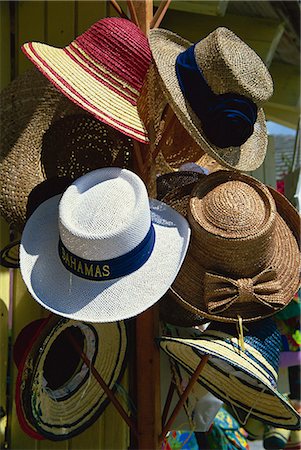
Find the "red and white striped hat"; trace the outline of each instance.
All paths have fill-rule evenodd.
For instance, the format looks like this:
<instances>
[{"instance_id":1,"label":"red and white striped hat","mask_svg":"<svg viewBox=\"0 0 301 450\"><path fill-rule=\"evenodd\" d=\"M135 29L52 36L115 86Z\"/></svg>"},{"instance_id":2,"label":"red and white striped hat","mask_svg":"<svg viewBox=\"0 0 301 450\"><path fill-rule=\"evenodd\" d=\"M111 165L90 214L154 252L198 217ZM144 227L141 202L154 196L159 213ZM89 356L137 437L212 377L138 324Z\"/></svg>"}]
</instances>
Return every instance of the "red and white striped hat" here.
<instances>
[{"instance_id":1,"label":"red and white striped hat","mask_svg":"<svg viewBox=\"0 0 301 450\"><path fill-rule=\"evenodd\" d=\"M136 25L127 19L113 17L103 19L93 24L90 28L64 48L56 48L43 43L35 42L25 43L22 47L23 52L48 79L65 95L72 101L102 121L134 139L143 142L148 142L147 132L137 110L137 101L148 69L151 62L151 51L146 37Z\"/></svg>"}]
</instances>

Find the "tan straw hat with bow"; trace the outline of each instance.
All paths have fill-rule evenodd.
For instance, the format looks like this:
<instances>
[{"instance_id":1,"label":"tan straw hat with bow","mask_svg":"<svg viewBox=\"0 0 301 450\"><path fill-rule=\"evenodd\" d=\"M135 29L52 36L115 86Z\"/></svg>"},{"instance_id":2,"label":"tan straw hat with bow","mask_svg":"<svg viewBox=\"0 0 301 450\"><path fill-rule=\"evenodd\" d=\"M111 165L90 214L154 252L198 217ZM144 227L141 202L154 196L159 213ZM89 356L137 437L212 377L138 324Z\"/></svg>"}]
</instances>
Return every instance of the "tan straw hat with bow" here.
<instances>
[{"instance_id":1,"label":"tan straw hat with bow","mask_svg":"<svg viewBox=\"0 0 301 450\"><path fill-rule=\"evenodd\" d=\"M188 251L178 275L168 294L189 311L203 317L213 320L228 322L236 322L241 318L246 321L258 320L276 313L288 304L300 285L300 255L299 251L300 223L299 214L286 198L252 177L231 171L218 171L200 179L196 184L188 184L169 193L161 200L174 207L188 218L192 231L192 236Z\"/></svg>"},{"instance_id":2,"label":"tan straw hat with bow","mask_svg":"<svg viewBox=\"0 0 301 450\"><path fill-rule=\"evenodd\" d=\"M261 165L265 157L267 146L267 135L264 112L261 105L273 95L273 82L266 66L257 54L228 28L220 27L194 45L181 37L167 30L161 29L150 30L149 42L165 96L180 121L200 147L225 167L243 171L253 171Z\"/></svg>"}]
</instances>

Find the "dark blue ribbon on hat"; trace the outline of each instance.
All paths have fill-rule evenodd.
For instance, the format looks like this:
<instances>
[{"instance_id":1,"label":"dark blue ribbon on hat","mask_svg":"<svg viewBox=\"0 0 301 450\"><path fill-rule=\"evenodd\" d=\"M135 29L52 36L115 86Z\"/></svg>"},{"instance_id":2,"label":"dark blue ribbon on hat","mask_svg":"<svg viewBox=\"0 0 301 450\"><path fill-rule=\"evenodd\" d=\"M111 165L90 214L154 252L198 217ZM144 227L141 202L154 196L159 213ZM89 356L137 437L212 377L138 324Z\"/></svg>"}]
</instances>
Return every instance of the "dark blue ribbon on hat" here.
<instances>
[{"instance_id":1,"label":"dark blue ribbon on hat","mask_svg":"<svg viewBox=\"0 0 301 450\"><path fill-rule=\"evenodd\" d=\"M255 124L257 117L257 108L256 104L246 97L235 93L216 94L212 91L195 59L195 44L177 56L175 67L178 81L182 92L185 98L194 112L201 121L203 131L208 139L215 145L221 148L242 146L253 133Z\"/></svg>"},{"instance_id":2,"label":"dark blue ribbon on hat","mask_svg":"<svg viewBox=\"0 0 301 450\"><path fill-rule=\"evenodd\" d=\"M152 252L155 242L155 230L152 224L144 239L131 251L125 254L115 258L107 260L87 260L76 255L68 250L60 239L58 246L59 256L62 263L67 270L75 275L85 279L96 281L107 281L128 275L142 267L149 258Z\"/></svg>"}]
</instances>

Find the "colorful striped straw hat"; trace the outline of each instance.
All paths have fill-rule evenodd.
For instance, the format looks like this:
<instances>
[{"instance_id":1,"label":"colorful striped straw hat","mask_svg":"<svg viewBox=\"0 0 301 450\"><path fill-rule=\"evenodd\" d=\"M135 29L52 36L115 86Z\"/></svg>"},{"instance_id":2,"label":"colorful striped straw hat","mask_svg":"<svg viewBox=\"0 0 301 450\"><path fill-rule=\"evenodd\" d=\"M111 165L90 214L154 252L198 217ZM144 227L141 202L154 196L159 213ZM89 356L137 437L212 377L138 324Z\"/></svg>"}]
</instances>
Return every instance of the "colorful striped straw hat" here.
<instances>
[{"instance_id":1,"label":"colorful striped straw hat","mask_svg":"<svg viewBox=\"0 0 301 450\"><path fill-rule=\"evenodd\" d=\"M109 166L116 166L129 169L133 168L132 157L133 144L131 139L113 128L101 122L74 104L57 90L37 69L23 73L0 93L1 110L0 115L0 184L2 188L0 192L0 213L7 222L19 230L23 229L27 216L28 199L33 189L47 180L59 177L68 177L73 180L90 171L99 168Z\"/></svg>"},{"instance_id":2,"label":"colorful striped straw hat","mask_svg":"<svg viewBox=\"0 0 301 450\"><path fill-rule=\"evenodd\" d=\"M257 54L228 28L220 27L198 42L194 44L165 29L154 29L149 31L149 42L165 96L180 121L203 151L207 152L223 166L242 171L253 171L263 163L267 147L267 132L262 104L268 100L273 93L273 82L266 66Z\"/></svg>"},{"instance_id":3,"label":"colorful striped straw hat","mask_svg":"<svg viewBox=\"0 0 301 450\"><path fill-rule=\"evenodd\" d=\"M94 24L90 28L64 48L56 48L49 45L37 42L25 43L22 47L23 52L48 79L66 96L73 102L89 112L98 119L132 138L142 142L148 142L147 132L144 125L139 116L137 108L137 101L148 69L151 62L151 54L147 38L135 24L126 19L112 17L100 20Z\"/></svg>"},{"instance_id":4,"label":"colorful striped straw hat","mask_svg":"<svg viewBox=\"0 0 301 450\"><path fill-rule=\"evenodd\" d=\"M168 292L169 296L190 312L210 320L230 322L238 322L240 317L245 321L255 321L272 315L284 308L291 300L300 285L300 253L299 249L300 231L300 218L298 213L286 198L252 177L231 171L217 171L200 179L195 185L188 184L171 192L161 199L188 218L192 231L190 244L183 264L174 282Z\"/></svg>"},{"instance_id":5,"label":"colorful striped straw hat","mask_svg":"<svg viewBox=\"0 0 301 450\"><path fill-rule=\"evenodd\" d=\"M244 345L237 337L237 330L234 324L225 324L214 322L198 337L193 339L168 337L164 336L159 339L159 345L168 355L174 359L191 375L195 371L203 355L209 355L209 359L199 375L198 382L210 392L231 406L241 423L246 422L250 416L275 426L290 429L298 429L300 425L300 416L285 397L277 390L277 382L281 336L273 319L269 318L256 323L248 323L244 328Z\"/></svg>"},{"instance_id":6,"label":"colorful striped straw hat","mask_svg":"<svg viewBox=\"0 0 301 450\"><path fill-rule=\"evenodd\" d=\"M45 308L63 317L90 322L109 322L134 317L155 304L165 293L174 281L184 259L190 239L190 229L187 220L168 205L153 199L149 199L145 184L136 174L126 169L110 167L92 171L75 180L65 191L62 196L54 196L37 207L26 223L22 234L20 250L20 267L23 280L34 299Z\"/></svg>"},{"instance_id":7,"label":"colorful striped straw hat","mask_svg":"<svg viewBox=\"0 0 301 450\"><path fill-rule=\"evenodd\" d=\"M65 440L77 435L82 432L95 422L109 403L109 399L91 372L91 368L86 365L69 341L68 336L74 339L88 358L110 389L114 392L124 373L126 357L127 337L125 324L121 322L93 325L61 318L51 314L47 319L41 319L30 323L19 334L14 346L14 359L18 369L15 397L17 414L20 425L25 433L36 439Z\"/></svg>"}]
</instances>

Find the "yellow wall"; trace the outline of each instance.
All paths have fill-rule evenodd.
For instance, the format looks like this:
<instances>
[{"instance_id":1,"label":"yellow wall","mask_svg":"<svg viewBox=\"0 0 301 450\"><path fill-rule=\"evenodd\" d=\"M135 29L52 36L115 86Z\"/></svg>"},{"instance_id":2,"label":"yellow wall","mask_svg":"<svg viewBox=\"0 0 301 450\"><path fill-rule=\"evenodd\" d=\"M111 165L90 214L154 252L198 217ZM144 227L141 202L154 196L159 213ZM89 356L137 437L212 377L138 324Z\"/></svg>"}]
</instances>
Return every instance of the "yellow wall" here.
<instances>
[{"instance_id":1,"label":"yellow wall","mask_svg":"<svg viewBox=\"0 0 301 450\"><path fill-rule=\"evenodd\" d=\"M102 17L115 15L114 11L110 11L105 1L22 1L16 2L0 1L0 89L4 88L13 79L25 70L32 68L32 64L23 54L19 47L25 42L35 40L47 43L56 46L65 46L74 38ZM127 426L116 411L113 405L109 405L102 416L87 430L77 437L64 442L37 441L30 438L21 430L16 415L14 403L10 417L10 426L11 448L16 450L39 449L93 450L124 449L128 447L129 435ZM0 404L6 411L6 381L8 350L8 310L13 315L12 330L12 342L14 342L20 330L28 323L37 318L47 315L47 311L43 309L29 295L18 270L10 270L0 267L0 355L1 359L0 370ZM9 231L7 223L1 218L0 225L0 249L9 243ZM12 385L11 399L13 404L14 384L17 375L15 365L11 364ZM0 421L0 447L4 440L4 434L5 418ZM12 276L12 306L9 309L9 281ZM127 387L127 375L122 382L123 386ZM12 59L10 55L10 46L14 44ZM118 397L124 405L124 400ZM9 35L13 29L13 36Z\"/></svg>"}]
</instances>

